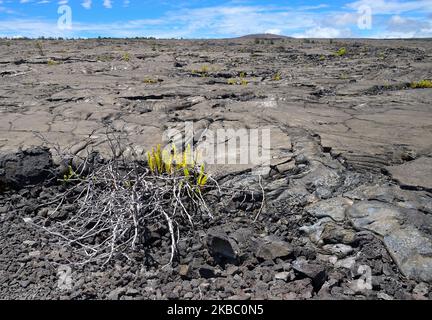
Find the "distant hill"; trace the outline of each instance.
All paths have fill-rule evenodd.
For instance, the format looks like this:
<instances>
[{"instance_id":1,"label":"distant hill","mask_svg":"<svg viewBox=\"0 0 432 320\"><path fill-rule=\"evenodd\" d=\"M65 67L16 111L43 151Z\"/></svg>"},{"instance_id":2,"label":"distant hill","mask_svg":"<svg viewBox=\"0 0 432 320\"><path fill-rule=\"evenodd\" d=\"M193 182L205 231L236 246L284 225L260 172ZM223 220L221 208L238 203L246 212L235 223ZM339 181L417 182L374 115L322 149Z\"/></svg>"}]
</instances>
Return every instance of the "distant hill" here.
<instances>
[{"instance_id":1,"label":"distant hill","mask_svg":"<svg viewBox=\"0 0 432 320\"><path fill-rule=\"evenodd\" d=\"M238 39L286 39L291 38L291 37L280 35L272 34L268 33L270 34L263 33L265 34L250 34L235 38Z\"/></svg>"}]
</instances>

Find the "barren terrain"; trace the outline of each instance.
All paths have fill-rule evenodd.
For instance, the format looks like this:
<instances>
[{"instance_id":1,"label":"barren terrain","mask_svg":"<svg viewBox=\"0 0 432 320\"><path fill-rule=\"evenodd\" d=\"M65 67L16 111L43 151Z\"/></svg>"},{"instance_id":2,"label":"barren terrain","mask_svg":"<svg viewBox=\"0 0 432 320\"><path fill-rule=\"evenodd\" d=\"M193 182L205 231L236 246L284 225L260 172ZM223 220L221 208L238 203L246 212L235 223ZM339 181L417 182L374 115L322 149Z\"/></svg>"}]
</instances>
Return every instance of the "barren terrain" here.
<instances>
[{"instance_id":1,"label":"barren terrain","mask_svg":"<svg viewBox=\"0 0 432 320\"><path fill-rule=\"evenodd\" d=\"M111 40L105 39L58 41L0 40L0 222L0 298L31 299L431 299L432 276L432 88L414 88L413 83L432 78L432 40L346 40L246 39L228 40ZM33 147L58 145L79 156L95 150L103 157L108 157L106 134L108 128L124 136L122 146L124 153L142 155L157 144L170 142L166 129L184 130L185 122L193 122L195 132L194 143L198 145L206 130L229 129L271 129L271 169L259 177L250 173L251 165L216 165L207 167L220 185L238 190L245 187L265 194L259 199L251 199L241 193L223 197L211 203L215 218L199 217L194 227L184 230L178 244L178 256L172 266L161 268L170 258L170 239L166 229L156 221L146 242L146 251L120 256L102 267L96 264L75 265L75 252L60 245L56 237L26 222L44 219L59 221L75 214L73 204L64 207L63 216L47 217L48 202L64 189L64 184L53 183L48 174L60 163L44 149ZM59 266L72 265L72 286L66 290L59 288ZM340 48L346 48L346 54L335 54Z\"/></svg>"}]
</instances>

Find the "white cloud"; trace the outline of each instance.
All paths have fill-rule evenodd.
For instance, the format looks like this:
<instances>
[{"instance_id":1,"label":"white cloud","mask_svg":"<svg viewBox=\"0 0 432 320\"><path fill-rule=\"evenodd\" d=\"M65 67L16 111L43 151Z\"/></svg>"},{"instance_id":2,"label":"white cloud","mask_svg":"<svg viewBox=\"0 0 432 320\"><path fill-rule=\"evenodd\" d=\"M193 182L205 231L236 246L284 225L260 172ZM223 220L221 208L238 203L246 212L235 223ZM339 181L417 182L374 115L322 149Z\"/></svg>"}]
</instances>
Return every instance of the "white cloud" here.
<instances>
[{"instance_id":1,"label":"white cloud","mask_svg":"<svg viewBox=\"0 0 432 320\"><path fill-rule=\"evenodd\" d=\"M405 1L389 0L360 0L347 4L347 7L356 10L363 6L368 6L371 8L374 15L379 14L398 14L415 10L418 11L428 12L432 12L432 0Z\"/></svg>"},{"instance_id":2,"label":"white cloud","mask_svg":"<svg viewBox=\"0 0 432 320\"><path fill-rule=\"evenodd\" d=\"M92 4L92 0L85 0L82 2L82 6L86 9L91 9Z\"/></svg>"},{"instance_id":3,"label":"white cloud","mask_svg":"<svg viewBox=\"0 0 432 320\"><path fill-rule=\"evenodd\" d=\"M106 8L110 8L108 9L112 8L112 1L110 0L104 0L103 2L103 6Z\"/></svg>"},{"instance_id":4,"label":"white cloud","mask_svg":"<svg viewBox=\"0 0 432 320\"><path fill-rule=\"evenodd\" d=\"M306 30L305 32L294 34L293 36L297 38L334 38L347 37L347 38L351 36L351 33L349 29L344 30L328 27L316 27Z\"/></svg>"},{"instance_id":5,"label":"white cloud","mask_svg":"<svg viewBox=\"0 0 432 320\"><path fill-rule=\"evenodd\" d=\"M279 35L283 32L282 31L281 29L269 29L264 32L267 34L272 34Z\"/></svg>"},{"instance_id":6,"label":"white cloud","mask_svg":"<svg viewBox=\"0 0 432 320\"><path fill-rule=\"evenodd\" d=\"M326 5L295 7L264 5L259 6L245 5L243 1L228 5L187 9L184 2L176 2L175 10L169 11L156 19L150 19L123 21L104 23L91 22L85 23L74 21L73 30L57 30L56 21L4 19L0 23L0 34L21 35L33 37L42 36L51 36L76 37L86 34L92 36L132 37L139 36L152 36L165 38L178 37L190 38L199 37L208 38L237 36L254 33L269 33L289 35L297 37L328 38L365 36L376 37L422 37L431 36L432 25L427 16L432 14L427 11L423 12L415 18L410 17L411 10L421 10L427 3L431 4L432 0L414 1L378 0L360 0L348 4L343 8L330 10ZM365 4L372 4L375 11L387 14L379 16L374 16L373 29L363 32L358 29L357 23L359 16L356 8ZM92 9L93 0L80 0L81 4L85 9ZM107 8L112 8L114 2L110 0L98 0ZM409 11L408 13L388 13L396 10ZM129 6L130 0L122 0L123 6Z\"/></svg>"}]
</instances>

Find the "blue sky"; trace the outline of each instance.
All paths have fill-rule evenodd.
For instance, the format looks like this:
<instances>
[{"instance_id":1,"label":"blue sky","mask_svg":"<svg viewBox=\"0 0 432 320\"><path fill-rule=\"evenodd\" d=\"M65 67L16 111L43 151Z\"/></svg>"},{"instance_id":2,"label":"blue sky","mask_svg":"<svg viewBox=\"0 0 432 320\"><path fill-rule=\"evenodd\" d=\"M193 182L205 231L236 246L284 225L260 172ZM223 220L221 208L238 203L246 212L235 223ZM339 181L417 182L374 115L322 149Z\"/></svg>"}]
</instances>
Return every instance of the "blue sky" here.
<instances>
[{"instance_id":1,"label":"blue sky","mask_svg":"<svg viewBox=\"0 0 432 320\"><path fill-rule=\"evenodd\" d=\"M394 38L432 37L432 0L336 0L284 1L262 0L188 0L43 0L0 0L0 37L17 37L21 36L34 37L95 37L99 36L120 37L152 36L160 38L219 38L232 37L255 33L273 33L296 37L327 38L347 37ZM71 12L71 19L64 14ZM72 22L65 28L65 22Z\"/></svg>"}]
</instances>

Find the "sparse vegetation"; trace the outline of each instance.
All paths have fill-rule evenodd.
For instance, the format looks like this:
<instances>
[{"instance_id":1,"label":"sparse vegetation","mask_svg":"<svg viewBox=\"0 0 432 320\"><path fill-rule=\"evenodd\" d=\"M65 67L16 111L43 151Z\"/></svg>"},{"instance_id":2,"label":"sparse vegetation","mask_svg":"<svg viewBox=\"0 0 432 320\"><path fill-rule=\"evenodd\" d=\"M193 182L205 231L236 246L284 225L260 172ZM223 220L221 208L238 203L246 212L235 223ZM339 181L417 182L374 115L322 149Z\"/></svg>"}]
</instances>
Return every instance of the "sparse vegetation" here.
<instances>
[{"instance_id":1,"label":"sparse vegetation","mask_svg":"<svg viewBox=\"0 0 432 320\"><path fill-rule=\"evenodd\" d=\"M143 81L144 83L149 84L155 84L159 82L159 80L157 79L149 78L145 78Z\"/></svg>"},{"instance_id":2,"label":"sparse vegetation","mask_svg":"<svg viewBox=\"0 0 432 320\"><path fill-rule=\"evenodd\" d=\"M126 53L123 54L122 59L123 61L128 62L132 59L131 58L130 54L126 52Z\"/></svg>"},{"instance_id":3,"label":"sparse vegetation","mask_svg":"<svg viewBox=\"0 0 432 320\"><path fill-rule=\"evenodd\" d=\"M341 47L335 54L337 56L345 56L347 53L347 49L345 47Z\"/></svg>"},{"instance_id":4,"label":"sparse vegetation","mask_svg":"<svg viewBox=\"0 0 432 320\"><path fill-rule=\"evenodd\" d=\"M63 176L63 183L68 183L74 180L74 178L78 178L80 177L76 174L71 165L68 165L68 168L66 172Z\"/></svg>"},{"instance_id":5,"label":"sparse vegetation","mask_svg":"<svg viewBox=\"0 0 432 320\"><path fill-rule=\"evenodd\" d=\"M209 67L207 65L203 65L200 70L199 73L200 73L202 77L207 77L209 72Z\"/></svg>"},{"instance_id":6,"label":"sparse vegetation","mask_svg":"<svg viewBox=\"0 0 432 320\"><path fill-rule=\"evenodd\" d=\"M108 135L109 145L111 146L112 158L98 164L90 170L85 170L86 164L93 163L87 158L76 159L75 163L82 163L73 167L69 166L64 176L64 182L68 182L66 191L50 203L55 209L49 214L54 215L61 212L65 206L72 203L76 206L79 218L73 216L49 226L37 225L49 233L58 237L64 246L72 247L83 256L82 264L93 262L105 264L117 256L143 250L146 244L144 240L147 231L155 222L164 223L171 242L169 265L175 257L179 240L185 230L194 227L195 216L207 215L213 217L204 197L206 189L213 187L209 184L210 179L203 165L198 165L189 145L183 152L178 152L173 145L168 152L159 145L147 154L147 163L141 160L126 159L121 151L121 138ZM60 157L69 163L73 156L63 152ZM212 183L217 184L212 178Z\"/></svg>"},{"instance_id":7,"label":"sparse vegetation","mask_svg":"<svg viewBox=\"0 0 432 320\"><path fill-rule=\"evenodd\" d=\"M414 89L423 88L421 89L428 88L432 88L432 81L430 80L423 80L416 82L412 82L410 85L411 88Z\"/></svg>"},{"instance_id":8,"label":"sparse vegetation","mask_svg":"<svg viewBox=\"0 0 432 320\"><path fill-rule=\"evenodd\" d=\"M201 76L202 77L208 77L210 70L209 66L205 65L204 65L198 70L194 69L193 71L192 69L192 74L197 74Z\"/></svg>"},{"instance_id":9,"label":"sparse vegetation","mask_svg":"<svg viewBox=\"0 0 432 320\"><path fill-rule=\"evenodd\" d=\"M50 66L54 66L59 64L59 62L52 59L48 59L47 62L48 65Z\"/></svg>"},{"instance_id":10,"label":"sparse vegetation","mask_svg":"<svg viewBox=\"0 0 432 320\"><path fill-rule=\"evenodd\" d=\"M114 59L111 56L107 55L101 55L97 57L97 61L104 62L110 62Z\"/></svg>"},{"instance_id":11,"label":"sparse vegetation","mask_svg":"<svg viewBox=\"0 0 432 320\"><path fill-rule=\"evenodd\" d=\"M228 79L227 84L230 85L238 85L247 86L249 83L247 79L246 78L246 73L244 72L240 72L239 74L239 78L237 79L232 79L234 78Z\"/></svg>"},{"instance_id":12,"label":"sparse vegetation","mask_svg":"<svg viewBox=\"0 0 432 320\"><path fill-rule=\"evenodd\" d=\"M36 40L36 48L38 49L39 53L41 56L45 56L43 45L42 41L38 40L37 42Z\"/></svg>"},{"instance_id":13,"label":"sparse vegetation","mask_svg":"<svg viewBox=\"0 0 432 320\"><path fill-rule=\"evenodd\" d=\"M281 76L280 72L277 72L272 78L273 81L280 81L282 80L282 76Z\"/></svg>"},{"instance_id":14,"label":"sparse vegetation","mask_svg":"<svg viewBox=\"0 0 432 320\"><path fill-rule=\"evenodd\" d=\"M171 151L163 150L161 149L161 145L156 146L158 147L152 149L152 151L147 153L148 161L148 165L151 172L158 175L181 176L186 180L182 183L191 183L200 187L200 188L204 187L207 182L208 178L204 171L204 165L199 166L199 170L197 170L197 164L191 151L191 146L187 145L185 152L178 153L175 145L173 145Z\"/></svg>"}]
</instances>

